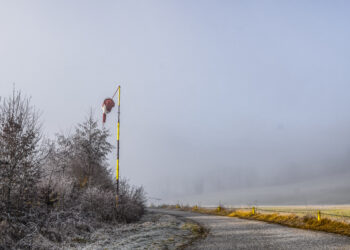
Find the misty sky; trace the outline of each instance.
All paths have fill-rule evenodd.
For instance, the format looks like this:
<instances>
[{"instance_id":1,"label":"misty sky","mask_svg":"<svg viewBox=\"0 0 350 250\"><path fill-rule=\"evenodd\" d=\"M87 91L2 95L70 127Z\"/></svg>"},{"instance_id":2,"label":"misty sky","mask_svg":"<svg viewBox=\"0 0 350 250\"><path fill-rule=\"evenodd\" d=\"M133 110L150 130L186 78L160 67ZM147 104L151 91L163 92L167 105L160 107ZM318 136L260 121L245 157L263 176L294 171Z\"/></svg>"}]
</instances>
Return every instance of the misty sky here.
<instances>
[{"instance_id":1,"label":"misty sky","mask_svg":"<svg viewBox=\"0 0 350 250\"><path fill-rule=\"evenodd\" d=\"M75 125L86 117L91 107L100 120L101 104L104 98L112 95L118 84L122 84L121 117L121 176L129 179L134 184L144 186L149 196L163 198L162 202L248 204L252 203L271 204L350 203L350 114L349 110L350 102L350 1L202 1L187 0L175 1L10 1L0 0L0 96L9 96L14 85L32 98L33 104L41 110L46 135L51 137L57 132L72 132ZM107 126L114 132L111 140L115 145L116 111L107 117ZM111 168L115 167L115 155L110 155Z\"/></svg>"}]
</instances>

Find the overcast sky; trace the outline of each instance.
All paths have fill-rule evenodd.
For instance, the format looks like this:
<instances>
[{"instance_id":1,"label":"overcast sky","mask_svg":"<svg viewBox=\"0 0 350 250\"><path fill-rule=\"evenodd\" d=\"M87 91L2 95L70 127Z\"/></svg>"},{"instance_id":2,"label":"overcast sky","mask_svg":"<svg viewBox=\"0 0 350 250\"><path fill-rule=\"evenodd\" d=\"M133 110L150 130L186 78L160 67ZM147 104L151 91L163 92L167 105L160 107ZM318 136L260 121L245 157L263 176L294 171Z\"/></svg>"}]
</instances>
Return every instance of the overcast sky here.
<instances>
[{"instance_id":1,"label":"overcast sky","mask_svg":"<svg viewBox=\"0 0 350 250\"><path fill-rule=\"evenodd\" d=\"M350 70L350 1L197 1L193 0L171 1L9 1L0 0L0 96L9 96L14 85L32 98L33 104L41 110L46 136L52 136L57 132L72 131L77 123L82 121L91 108L100 120L101 104L104 98L112 95L118 84L122 85L121 116L121 176L130 179L133 184L144 186L149 196L162 198L164 202L215 203L245 204L256 202L263 204L308 203L349 203L350 149ZM108 116L107 125L114 133L111 140L115 145L116 115L116 111ZM111 168L115 167L115 155L110 155Z\"/></svg>"}]
</instances>

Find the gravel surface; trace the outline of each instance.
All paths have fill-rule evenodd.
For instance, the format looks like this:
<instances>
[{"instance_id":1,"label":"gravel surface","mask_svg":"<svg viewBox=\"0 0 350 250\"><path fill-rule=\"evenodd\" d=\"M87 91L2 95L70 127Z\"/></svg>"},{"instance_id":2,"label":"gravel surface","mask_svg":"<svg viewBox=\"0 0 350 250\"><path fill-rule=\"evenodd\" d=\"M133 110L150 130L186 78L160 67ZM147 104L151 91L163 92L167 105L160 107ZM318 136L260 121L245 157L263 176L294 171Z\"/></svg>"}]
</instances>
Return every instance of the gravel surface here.
<instances>
[{"instance_id":1,"label":"gravel surface","mask_svg":"<svg viewBox=\"0 0 350 250\"><path fill-rule=\"evenodd\" d=\"M195 213L179 211L157 209L158 212L179 216L196 221L209 229L209 234L205 239L199 240L186 249L271 249L350 249L350 237L327 233L293 228L257 221L229 217L206 215Z\"/></svg>"},{"instance_id":2,"label":"gravel surface","mask_svg":"<svg viewBox=\"0 0 350 250\"><path fill-rule=\"evenodd\" d=\"M116 249L182 249L196 239L199 236L192 232L192 227L198 225L184 217L180 217L156 211L148 211L139 222L135 223L114 225L106 225L92 232L91 235L86 235L82 238L78 238L70 242L66 242L57 249L84 250L90 250L107 249L109 250Z\"/></svg>"}]
</instances>

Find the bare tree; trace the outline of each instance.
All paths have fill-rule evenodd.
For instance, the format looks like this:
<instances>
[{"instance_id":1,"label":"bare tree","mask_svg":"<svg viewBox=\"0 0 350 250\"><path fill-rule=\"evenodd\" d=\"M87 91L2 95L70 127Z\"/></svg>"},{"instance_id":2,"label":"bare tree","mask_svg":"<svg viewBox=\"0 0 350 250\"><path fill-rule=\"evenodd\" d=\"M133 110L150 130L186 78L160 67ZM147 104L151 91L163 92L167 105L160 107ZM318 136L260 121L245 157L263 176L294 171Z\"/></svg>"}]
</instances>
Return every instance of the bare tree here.
<instances>
[{"instance_id":1,"label":"bare tree","mask_svg":"<svg viewBox=\"0 0 350 250\"><path fill-rule=\"evenodd\" d=\"M35 186L40 177L40 167L41 153L40 149L41 135L41 127L38 121L39 117L38 113L30 104L30 99L22 96L20 91L14 89L12 96L3 100L0 104L0 160L3 162L0 165L0 206L4 207L1 211L13 212L14 211L20 211L30 206L35 198Z\"/></svg>"}]
</instances>

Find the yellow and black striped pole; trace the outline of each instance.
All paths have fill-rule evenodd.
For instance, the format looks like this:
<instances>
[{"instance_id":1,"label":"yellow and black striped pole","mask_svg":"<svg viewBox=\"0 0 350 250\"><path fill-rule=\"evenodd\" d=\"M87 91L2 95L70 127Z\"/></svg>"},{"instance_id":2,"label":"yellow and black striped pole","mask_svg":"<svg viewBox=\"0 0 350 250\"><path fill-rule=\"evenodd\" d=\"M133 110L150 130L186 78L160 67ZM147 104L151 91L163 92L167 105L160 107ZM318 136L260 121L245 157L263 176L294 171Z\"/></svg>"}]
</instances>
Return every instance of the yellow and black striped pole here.
<instances>
[{"instance_id":1,"label":"yellow and black striped pole","mask_svg":"<svg viewBox=\"0 0 350 250\"><path fill-rule=\"evenodd\" d=\"M119 151L120 145L119 141L120 137L120 84L118 87L118 106L118 113L117 130L117 154L116 169L116 173L117 191L117 196L119 196Z\"/></svg>"}]
</instances>

